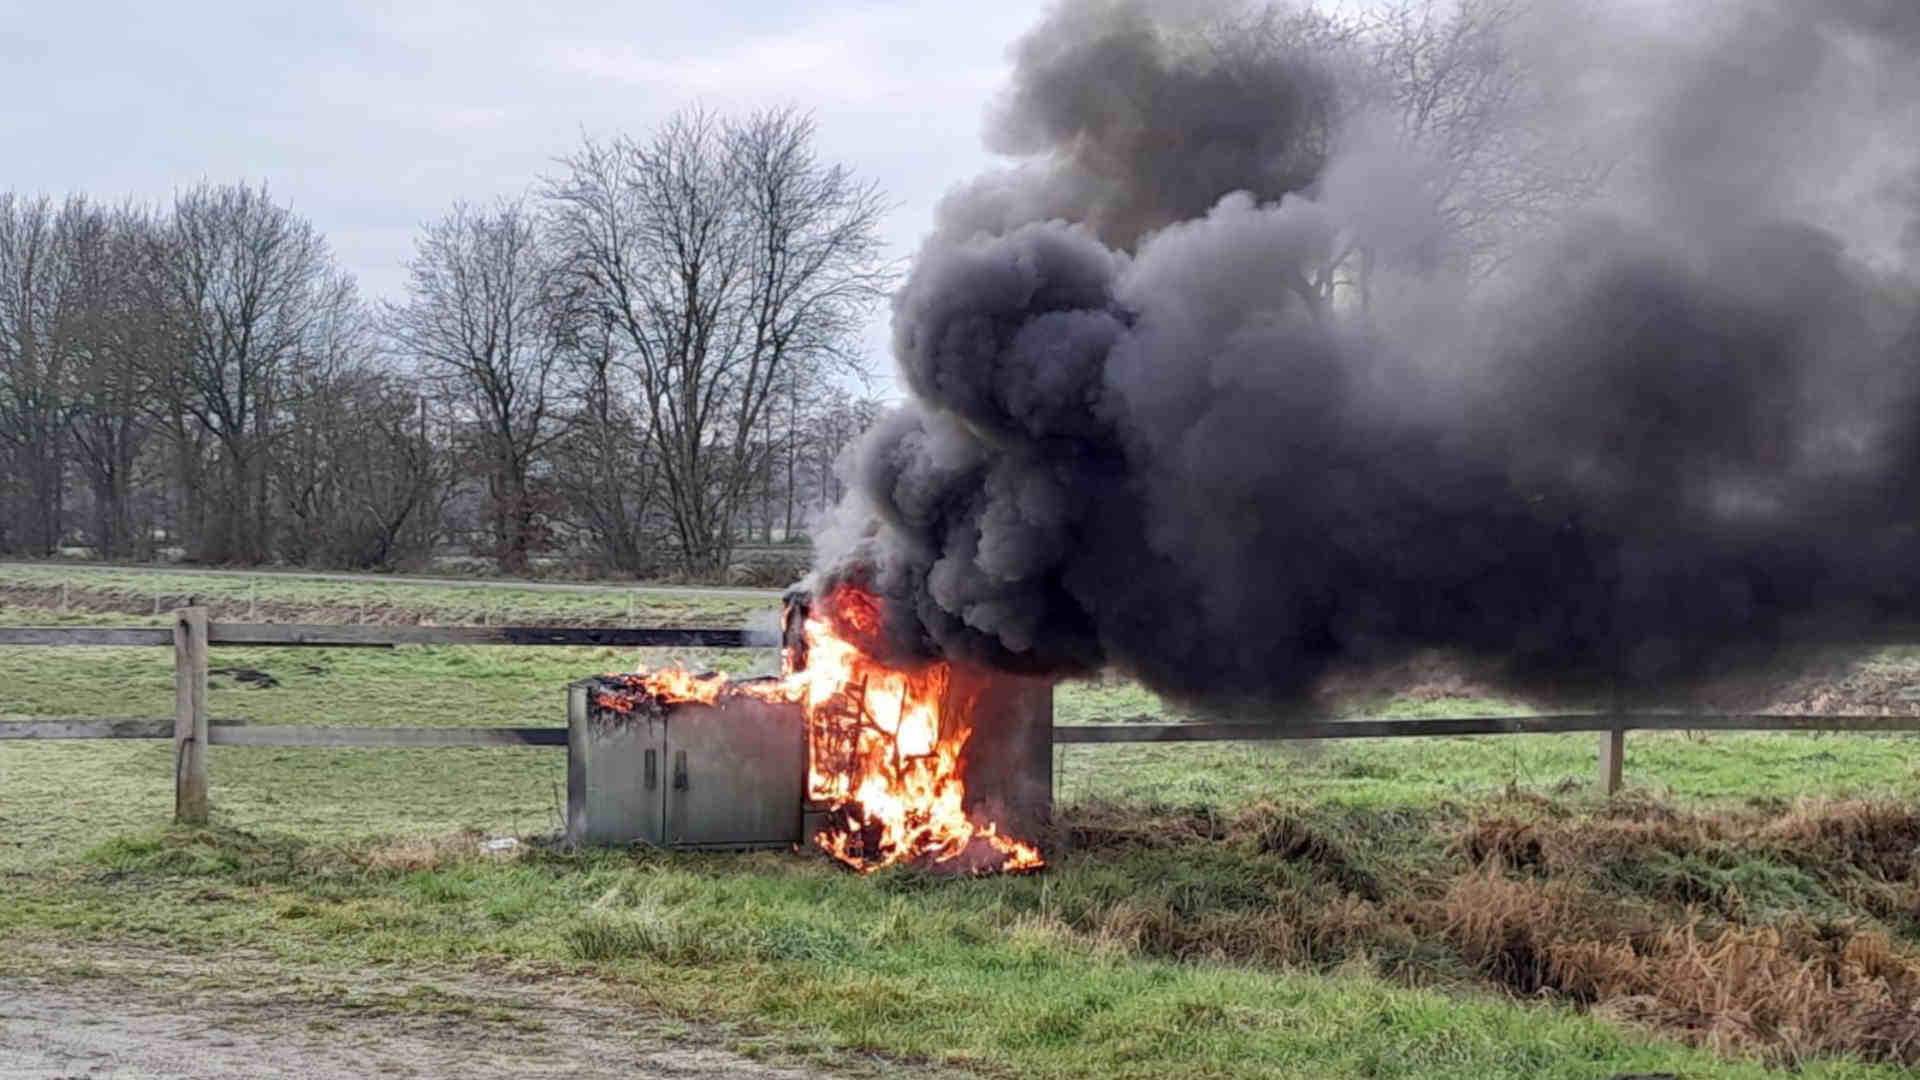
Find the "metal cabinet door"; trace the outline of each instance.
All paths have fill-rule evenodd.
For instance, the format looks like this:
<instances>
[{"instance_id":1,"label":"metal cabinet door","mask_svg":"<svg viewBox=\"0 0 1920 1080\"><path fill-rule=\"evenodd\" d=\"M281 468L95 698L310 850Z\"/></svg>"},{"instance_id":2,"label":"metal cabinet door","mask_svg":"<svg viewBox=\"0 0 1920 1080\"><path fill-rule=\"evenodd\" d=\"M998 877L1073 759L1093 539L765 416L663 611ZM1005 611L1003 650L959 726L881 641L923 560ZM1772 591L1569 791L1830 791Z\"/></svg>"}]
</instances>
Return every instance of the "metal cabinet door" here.
<instances>
[{"instance_id":1,"label":"metal cabinet door","mask_svg":"<svg viewBox=\"0 0 1920 1080\"><path fill-rule=\"evenodd\" d=\"M675 709L669 716L666 744L667 840L670 845L696 847L790 846L799 842L801 807L807 763L804 722L798 706L763 702L749 698L729 698L714 706L690 705Z\"/></svg>"},{"instance_id":2,"label":"metal cabinet door","mask_svg":"<svg viewBox=\"0 0 1920 1080\"><path fill-rule=\"evenodd\" d=\"M666 722L644 717L628 717L617 723L594 723L589 715L589 684L576 684L569 689L568 837L575 844L626 845L637 841L658 845L665 842L666 750Z\"/></svg>"}]
</instances>

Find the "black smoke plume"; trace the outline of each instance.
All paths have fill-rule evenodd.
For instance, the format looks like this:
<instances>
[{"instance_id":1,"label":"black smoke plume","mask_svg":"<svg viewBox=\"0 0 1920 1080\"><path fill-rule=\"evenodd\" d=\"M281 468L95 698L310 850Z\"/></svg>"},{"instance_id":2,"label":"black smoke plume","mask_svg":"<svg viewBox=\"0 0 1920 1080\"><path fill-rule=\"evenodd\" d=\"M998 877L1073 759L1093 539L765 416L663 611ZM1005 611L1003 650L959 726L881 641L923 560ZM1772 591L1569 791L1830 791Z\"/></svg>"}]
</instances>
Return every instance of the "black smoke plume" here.
<instances>
[{"instance_id":1,"label":"black smoke plume","mask_svg":"<svg viewBox=\"0 0 1920 1080\"><path fill-rule=\"evenodd\" d=\"M988 125L991 145L1023 161L953 192L894 305L894 354L915 399L872 430L847 463L854 493L819 530L815 589L852 580L882 597L888 657L963 656L1008 670L1069 676L1114 666L1179 700L1222 711L1297 705L1326 674L1442 649L1520 692L1575 694L1613 685L1656 697L1822 644L1893 637L1920 627L1920 453L1920 7L1907 0L1729 0L1683 5L1533 6L1502 41L1552 92L1529 123L1583 138L1609 170L1598 195L1522 243L1472 291L1428 192L1437 167L1361 108L1335 109L1346 60L1336 46L1241 49L1209 28L1246 11L1091 0L1062 4L1016 48L1013 85ZM1352 243L1372 252L1375 287L1363 304L1329 299L1308 278Z\"/></svg>"}]
</instances>

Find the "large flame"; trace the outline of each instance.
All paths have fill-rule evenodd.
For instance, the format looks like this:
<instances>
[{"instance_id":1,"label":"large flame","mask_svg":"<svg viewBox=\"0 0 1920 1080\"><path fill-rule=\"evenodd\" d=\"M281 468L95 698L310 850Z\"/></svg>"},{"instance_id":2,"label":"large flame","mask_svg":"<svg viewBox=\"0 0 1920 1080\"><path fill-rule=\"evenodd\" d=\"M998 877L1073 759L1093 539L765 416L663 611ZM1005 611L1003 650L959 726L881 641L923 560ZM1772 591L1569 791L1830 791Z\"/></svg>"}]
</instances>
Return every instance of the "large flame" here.
<instances>
[{"instance_id":1,"label":"large flame","mask_svg":"<svg viewBox=\"0 0 1920 1080\"><path fill-rule=\"evenodd\" d=\"M836 618L856 634L872 630L878 614L873 597L844 584L809 609L803 629L805 650L789 649L782 679L734 682L722 675L669 670L611 677L627 685L629 692L601 693L597 704L618 711L631 711L643 695L667 705L685 702L715 703L722 695L737 694L800 704L808 726L810 800L827 808L826 823L812 838L816 845L848 866L863 873L901 863L976 872L1035 870L1045 863L1035 846L1000 834L997 823L977 821L967 813L962 753L973 731L968 708L950 694L951 668L941 661L908 672L880 665L834 628Z\"/></svg>"}]
</instances>

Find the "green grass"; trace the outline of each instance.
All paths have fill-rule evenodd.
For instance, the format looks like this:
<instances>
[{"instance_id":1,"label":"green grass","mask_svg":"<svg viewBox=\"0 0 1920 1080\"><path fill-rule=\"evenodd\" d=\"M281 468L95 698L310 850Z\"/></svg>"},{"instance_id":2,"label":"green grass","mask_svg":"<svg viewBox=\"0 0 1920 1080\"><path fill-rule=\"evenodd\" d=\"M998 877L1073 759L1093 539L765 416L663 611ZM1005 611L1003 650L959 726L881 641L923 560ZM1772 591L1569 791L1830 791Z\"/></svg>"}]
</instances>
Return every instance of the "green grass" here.
<instances>
[{"instance_id":1,"label":"green grass","mask_svg":"<svg viewBox=\"0 0 1920 1080\"><path fill-rule=\"evenodd\" d=\"M1112 675L1067 684L1055 699L1055 723L1063 724L1094 722L1125 723L1155 723L1210 719L1196 710L1163 701L1134 681ZM1488 698L1451 697L1421 700L1385 697L1335 703L1334 714L1341 717L1360 716L1403 719L1437 716L1507 716L1532 714L1537 711L1523 704Z\"/></svg>"},{"instance_id":2,"label":"green grass","mask_svg":"<svg viewBox=\"0 0 1920 1080\"><path fill-rule=\"evenodd\" d=\"M672 664L746 674L775 671L778 659L771 650L442 647L405 646L391 649L219 648L210 661L216 672L261 671L276 680L271 688L218 673L209 679L209 713L218 722L345 726L564 726L564 686L592 674ZM303 837L354 836L380 832L434 833L469 826L496 832L535 832L555 828L555 787L564 784L564 754L549 749L371 750L215 746L208 753L221 819L246 829L290 829ZM159 742L0 742L0 868L65 860L100 827L137 827L171 814L171 747ZM0 647L0 716L167 716L174 707L172 652L165 648ZM0 624L121 624L165 621L141 617L44 613L0 606Z\"/></svg>"},{"instance_id":3,"label":"green grass","mask_svg":"<svg viewBox=\"0 0 1920 1080\"><path fill-rule=\"evenodd\" d=\"M157 943L210 955L238 948L265 950L289 967L389 965L418 970L490 959L528 974L588 970L626 999L685 1017L744 1021L763 1031L816 1035L853 1050L1035 1077L1593 1077L1634 1071L1732 1077L1769 1076L1763 1068L1665 1044L1560 1008L1395 986L1372 975L1363 956L1323 970L1276 970L1173 959L1085 927L1091 913L1116 901L1186 903L1196 912L1253 902L1291 878L1281 860L1207 849L1187 859L1113 850L1068 859L1044 877L934 882L906 873L860 878L786 855L703 857L621 852L574 854L536 850L502 861L450 842L434 854L226 830L146 830L107 839L61 870L7 883L0 931L30 939ZM1843 1061L1809 1060L1801 1075L1831 1078L1893 1076L1893 1071Z\"/></svg>"},{"instance_id":4,"label":"green grass","mask_svg":"<svg viewBox=\"0 0 1920 1080\"><path fill-rule=\"evenodd\" d=\"M1212 803L1233 806L1270 797L1367 806L1433 806L1477 801L1509 789L1568 796L1591 790L1596 776L1596 739L1583 734L1340 740L1302 744L1244 744L1228 743L1075 745L1056 747L1056 783L1066 801L1096 799L1135 804ZM1920 796L1920 735L1717 734L1704 739L1673 732L1633 732L1627 737L1626 778L1629 789L1690 805L1769 805L1804 797L1879 798Z\"/></svg>"},{"instance_id":5,"label":"green grass","mask_svg":"<svg viewBox=\"0 0 1920 1080\"><path fill-rule=\"evenodd\" d=\"M758 597L722 589L706 595L695 589L616 585L554 589L519 588L500 583L467 585L412 582L403 577L374 582L302 578L265 572L255 575L166 573L106 567L50 565L42 566L0 566L0 595L52 610L64 599L72 609L137 614L179 606L192 596L213 607L217 617L271 621L354 622L422 622L451 625L521 623L604 625L737 625L749 615L777 607L777 596Z\"/></svg>"},{"instance_id":6,"label":"green grass","mask_svg":"<svg viewBox=\"0 0 1920 1080\"><path fill-rule=\"evenodd\" d=\"M1436 941L1299 940L1292 960L1260 959L1233 936L1248 919L1265 928L1398 890L1415 897L1446 866L1448 841L1471 821L1547 802L1555 815L1592 814L1592 735L1249 744L1061 746L1055 753L1065 819L1092 829L1110 809L1208 824L1279 804L1341 854L1311 862L1203 826L1156 846L1091 844L1037 877L955 882L892 873L862 879L793 855L690 856L637 852L562 853L530 846L505 859L478 854L478 837L555 831L565 754L549 749L355 750L219 747L209 750L215 829L161 829L172 808L170 748L162 742L0 742L0 938L100 946L139 942L202 952L256 947L289 967L506 965L529 973L583 970L626 999L688 1018L740 1021L773 1038L1035 1077L1600 1077L1630 1071L1737 1077L1774 1075L1558 1007L1490 996L1465 957ZM259 724L561 725L563 685L587 674L671 661L743 671L772 664L767 652L414 647L391 650L216 649L214 666L266 671L279 685L264 690L216 675L210 712ZM1628 783L1677 807L1775 807L1803 795L1920 798L1920 738L1636 733L1628 738ZM1731 907L1769 917L1869 918L1815 868L1772 857L1653 851L1594 870L1594 894L1652 908ZM172 706L171 654L165 649L0 648L0 714L166 715ZM1062 723L1169 715L1152 696L1121 679L1061 686L1055 709ZM1174 941L1127 925L1128 912L1217 921L1217 936ZM1384 701L1365 708L1389 715L1519 710L1508 702ZM0 608L0 623L153 623L151 618ZM1809 1060L1804 1076L1894 1076L1857 1062ZM1920 924L1892 927L1912 942Z\"/></svg>"}]
</instances>

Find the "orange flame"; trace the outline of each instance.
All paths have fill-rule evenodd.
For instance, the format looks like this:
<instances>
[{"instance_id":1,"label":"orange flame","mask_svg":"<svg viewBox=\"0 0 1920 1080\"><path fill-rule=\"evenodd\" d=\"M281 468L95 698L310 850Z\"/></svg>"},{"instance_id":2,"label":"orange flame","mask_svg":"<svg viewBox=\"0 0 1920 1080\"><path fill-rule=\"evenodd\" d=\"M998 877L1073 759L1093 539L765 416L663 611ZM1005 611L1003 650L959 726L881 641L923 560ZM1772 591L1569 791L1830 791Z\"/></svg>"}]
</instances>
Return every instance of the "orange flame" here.
<instances>
[{"instance_id":1,"label":"orange flame","mask_svg":"<svg viewBox=\"0 0 1920 1080\"><path fill-rule=\"evenodd\" d=\"M1035 846L1000 834L997 823L976 821L965 811L966 789L961 770L962 752L972 732L970 718L948 700L952 669L942 661L912 672L883 667L834 630L830 611L857 633L872 633L879 621L873 597L843 585L810 611L803 630L806 644L805 665L796 669L790 652L786 676L777 681L733 683L723 675L668 671L611 677L629 689L599 694L597 704L616 711L631 712L640 693L668 704L684 702L714 703L722 694L745 693L766 700L799 703L809 728L809 798L827 807L829 823L812 838L821 849L862 873L899 863L960 868L973 872L1032 870L1045 864Z\"/></svg>"}]
</instances>

